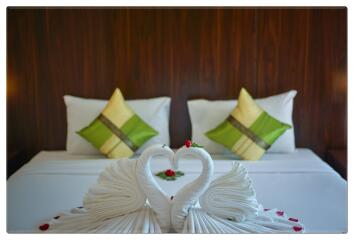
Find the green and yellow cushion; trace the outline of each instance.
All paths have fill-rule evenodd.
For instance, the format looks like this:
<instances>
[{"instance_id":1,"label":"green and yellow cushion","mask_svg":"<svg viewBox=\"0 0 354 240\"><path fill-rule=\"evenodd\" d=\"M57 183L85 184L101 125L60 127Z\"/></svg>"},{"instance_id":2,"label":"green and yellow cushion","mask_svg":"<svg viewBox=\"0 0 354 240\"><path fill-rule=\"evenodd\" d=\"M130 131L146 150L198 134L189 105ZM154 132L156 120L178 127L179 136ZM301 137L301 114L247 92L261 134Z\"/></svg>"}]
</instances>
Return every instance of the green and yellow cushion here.
<instances>
[{"instance_id":1,"label":"green and yellow cushion","mask_svg":"<svg viewBox=\"0 0 354 240\"><path fill-rule=\"evenodd\" d=\"M107 105L98 117L86 127L77 132L79 135L84 138L109 158L116 158L129 157L133 155L135 151L147 141L158 134L158 132L146 123L136 114L133 111L126 103L120 90L116 89Z\"/></svg>"},{"instance_id":2,"label":"green and yellow cushion","mask_svg":"<svg viewBox=\"0 0 354 240\"><path fill-rule=\"evenodd\" d=\"M235 108L225 120L215 128L205 133L208 138L226 147L243 159L248 160L256 160L262 157L265 152L287 129L291 128L291 126L285 123L279 121L271 116L256 104L256 103L246 90L243 87L240 92L237 106Z\"/></svg>"}]
</instances>

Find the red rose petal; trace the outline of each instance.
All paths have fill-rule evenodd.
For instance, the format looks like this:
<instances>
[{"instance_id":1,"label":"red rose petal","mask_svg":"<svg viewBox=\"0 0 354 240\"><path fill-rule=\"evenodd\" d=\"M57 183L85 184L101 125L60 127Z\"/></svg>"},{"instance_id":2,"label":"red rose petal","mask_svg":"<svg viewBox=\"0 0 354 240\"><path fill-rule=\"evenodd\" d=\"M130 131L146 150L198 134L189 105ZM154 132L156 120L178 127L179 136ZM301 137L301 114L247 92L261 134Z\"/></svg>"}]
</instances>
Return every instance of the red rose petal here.
<instances>
[{"instance_id":1,"label":"red rose petal","mask_svg":"<svg viewBox=\"0 0 354 240\"><path fill-rule=\"evenodd\" d=\"M39 228L41 231L45 231L49 228L49 224L43 224L39 226Z\"/></svg>"},{"instance_id":2,"label":"red rose petal","mask_svg":"<svg viewBox=\"0 0 354 240\"><path fill-rule=\"evenodd\" d=\"M187 148L191 147L192 143L192 141L191 140L187 140L185 141L185 145Z\"/></svg>"},{"instance_id":3,"label":"red rose petal","mask_svg":"<svg viewBox=\"0 0 354 240\"><path fill-rule=\"evenodd\" d=\"M293 229L295 232L298 232L302 230L303 228L298 226L294 226Z\"/></svg>"},{"instance_id":4,"label":"red rose petal","mask_svg":"<svg viewBox=\"0 0 354 240\"><path fill-rule=\"evenodd\" d=\"M170 169L169 169L165 171L165 175L168 176L175 176L175 171L174 171Z\"/></svg>"},{"instance_id":5,"label":"red rose petal","mask_svg":"<svg viewBox=\"0 0 354 240\"><path fill-rule=\"evenodd\" d=\"M292 217L288 219L289 221L298 222L298 219L296 218L292 218Z\"/></svg>"},{"instance_id":6,"label":"red rose petal","mask_svg":"<svg viewBox=\"0 0 354 240\"><path fill-rule=\"evenodd\" d=\"M275 213L279 216L283 216L284 214L284 212L282 211L278 211Z\"/></svg>"},{"instance_id":7,"label":"red rose petal","mask_svg":"<svg viewBox=\"0 0 354 240\"><path fill-rule=\"evenodd\" d=\"M54 219L59 219L60 218L59 214L58 216L54 217Z\"/></svg>"},{"instance_id":8,"label":"red rose petal","mask_svg":"<svg viewBox=\"0 0 354 240\"><path fill-rule=\"evenodd\" d=\"M171 196L170 199L173 200L174 198L174 196Z\"/></svg>"},{"instance_id":9,"label":"red rose petal","mask_svg":"<svg viewBox=\"0 0 354 240\"><path fill-rule=\"evenodd\" d=\"M269 211L270 209L269 208L265 208L264 211Z\"/></svg>"}]
</instances>

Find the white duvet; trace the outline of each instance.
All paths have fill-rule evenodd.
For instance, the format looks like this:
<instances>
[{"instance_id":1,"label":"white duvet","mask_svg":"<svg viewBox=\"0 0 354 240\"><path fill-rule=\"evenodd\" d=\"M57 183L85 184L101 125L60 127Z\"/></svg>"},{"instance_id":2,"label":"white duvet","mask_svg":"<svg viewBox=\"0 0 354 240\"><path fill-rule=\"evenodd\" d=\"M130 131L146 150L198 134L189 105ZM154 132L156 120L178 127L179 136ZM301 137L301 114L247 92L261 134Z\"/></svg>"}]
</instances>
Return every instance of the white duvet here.
<instances>
[{"instance_id":1,"label":"white duvet","mask_svg":"<svg viewBox=\"0 0 354 240\"><path fill-rule=\"evenodd\" d=\"M306 233L342 233L347 232L347 182L341 178L338 174L311 151L306 149L297 149L293 154L267 154L259 161L242 161L242 164L246 167L253 182L258 201L262 203L265 208L277 208L283 210L291 217L298 217L306 227ZM81 156L68 154L64 151L42 151L12 176L8 179L7 188L7 232L33 232L39 224L73 207L81 206L83 196L88 189L96 180L99 174L112 160L104 159L100 156ZM169 195L174 195L180 187L197 177L201 169L201 165L198 160L186 159L179 162L180 169L186 175L171 183L158 178L158 182ZM233 157L224 155L215 155L215 177L230 170ZM151 167L154 173L169 168L169 161L162 159L154 159Z\"/></svg>"}]
</instances>

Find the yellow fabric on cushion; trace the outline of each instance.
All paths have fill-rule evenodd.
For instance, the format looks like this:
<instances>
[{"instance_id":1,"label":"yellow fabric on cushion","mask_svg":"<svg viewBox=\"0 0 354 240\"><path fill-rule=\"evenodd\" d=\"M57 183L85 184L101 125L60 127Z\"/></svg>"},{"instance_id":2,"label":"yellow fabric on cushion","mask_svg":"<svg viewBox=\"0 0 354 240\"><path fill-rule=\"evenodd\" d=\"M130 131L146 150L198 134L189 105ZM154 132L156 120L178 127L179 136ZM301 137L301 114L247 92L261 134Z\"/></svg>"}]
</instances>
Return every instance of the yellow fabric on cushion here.
<instances>
[{"instance_id":1,"label":"yellow fabric on cushion","mask_svg":"<svg viewBox=\"0 0 354 240\"><path fill-rule=\"evenodd\" d=\"M121 141L116 135L112 135L108 140L107 139L105 143L103 143L103 145L99 148L100 152L106 155L108 155L108 153L112 150L112 146L118 145Z\"/></svg>"},{"instance_id":2,"label":"yellow fabric on cushion","mask_svg":"<svg viewBox=\"0 0 354 240\"><path fill-rule=\"evenodd\" d=\"M262 114L263 110L257 105L253 99L243 87L240 92L237 107L229 114L231 115L240 122L246 127L250 127L253 123L255 119L256 119ZM232 148L232 150L244 159L253 160L258 159L264 154L265 150L254 143L251 139L244 135L235 144Z\"/></svg>"},{"instance_id":3,"label":"yellow fabric on cushion","mask_svg":"<svg viewBox=\"0 0 354 240\"><path fill-rule=\"evenodd\" d=\"M249 127L253 124L254 120L258 118L261 114L263 111L255 102L249 94L244 88L242 88L239 95L238 104L237 106L230 114L245 126Z\"/></svg>"},{"instance_id":4,"label":"yellow fabric on cushion","mask_svg":"<svg viewBox=\"0 0 354 240\"><path fill-rule=\"evenodd\" d=\"M243 159L248 160L256 160L260 158L265 152L265 150L256 144L249 138L245 136L242 136L239 141L237 141L231 150L234 152Z\"/></svg>"},{"instance_id":5,"label":"yellow fabric on cushion","mask_svg":"<svg viewBox=\"0 0 354 240\"><path fill-rule=\"evenodd\" d=\"M133 155L134 153L125 143L121 141L121 144L117 145L118 146L112 149L112 150L108 155L109 158L118 158L129 157Z\"/></svg>"},{"instance_id":6,"label":"yellow fabric on cushion","mask_svg":"<svg viewBox=\"0 0 354 240\"><path fill-rule=\"evenodd\" d=\"M118 127L120 127L135 114L134 113L127 105L120 90L116 89L110 100L107 105L102 112L102 114ZM116 110L119 109L119 111Z\"/></svg>"}]
</instances>

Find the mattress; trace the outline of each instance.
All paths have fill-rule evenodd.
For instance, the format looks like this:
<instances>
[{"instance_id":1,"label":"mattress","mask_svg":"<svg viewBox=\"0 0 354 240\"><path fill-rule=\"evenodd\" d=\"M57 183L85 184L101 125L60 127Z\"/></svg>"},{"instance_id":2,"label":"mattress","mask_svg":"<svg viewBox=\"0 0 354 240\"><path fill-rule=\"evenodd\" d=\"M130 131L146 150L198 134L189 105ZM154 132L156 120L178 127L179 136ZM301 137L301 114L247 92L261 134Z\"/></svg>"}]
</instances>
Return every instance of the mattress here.
<instances>
[{"instance_id":1,"label":"mattress","mask_svg":"<svg viewBox=\"0 0 354 240\"><path fill-rule=\"evenodd\" d=\"M301 219L308 233L347 233L347 182L330 167L309 149L296 149L294 153L286 154L266 153L260 161L240 161L247 169L256 191L258 201L266 208L277 208L285 211L289 216ZM66 211L74 207L81 206L83 197L90 186L95 183L100 172L113 161L99 156L70 155L65 151L42 151L7 180L7 232L12 233L25 233L35 231L38 225L62 212ZM158 182L168 195L172 196L184 185L196 178L201 173L201 162L196 159L184 159L180 161L179 168L186 175L172 182L167 181L157 178ZM239 161L231 155L213 155L215 178L230 170L233 160ZM155 173L171 167L166 159L156 158L151 163L152 172Z\"/></svg>"}]
</instances>

